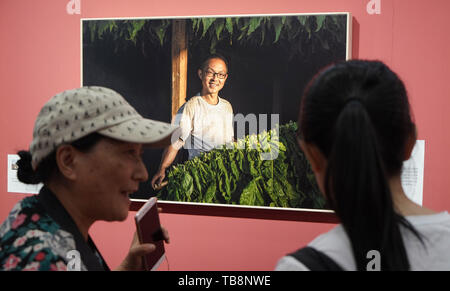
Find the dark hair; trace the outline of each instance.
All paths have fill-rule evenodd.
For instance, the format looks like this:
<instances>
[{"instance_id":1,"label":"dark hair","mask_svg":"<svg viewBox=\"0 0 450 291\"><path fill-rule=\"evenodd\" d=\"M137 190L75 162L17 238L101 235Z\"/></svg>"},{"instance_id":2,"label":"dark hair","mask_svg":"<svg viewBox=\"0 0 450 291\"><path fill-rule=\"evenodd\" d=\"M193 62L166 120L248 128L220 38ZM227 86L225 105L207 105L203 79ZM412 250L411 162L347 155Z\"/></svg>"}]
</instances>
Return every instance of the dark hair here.
<instances>
[{"instance_id":1,"label":"dark hair","mask_svg":"<svg viewBox=\"0 0 450 291\"><path fill-rule=\"evenodd\" d=\"M215 54L211 54L206 57L201 64L200 68L199 69L203 71L204 70L206 66L209 61L209 60L214 59L221 59L225 64L227 68L227 74L229 70L229 64L227 60L223 55L216 53Z\"/></svg>"},{"instance_id":2,"label":"dark hair","mask_svg":"<svg viewBox=\"0 0 450 291\"><path fill-rule=\"evenodd\" d=\"M50 177L55 173L59 172L56 162L56 150L54 150L46 157L41 161L35 170L33 170L31 162L32 162L32 157L30 151L19 151L18 154L20 159L17 163L18 169L17 176L20 181L27 184L32 184L47 183ZM71 145L78 150L83 152L87 152L104 137L98 133L94 132L71 143Z\"/></svg>"},{"instance_id":3,"label":"dark hair","mask_svg":"<svg viewBox=\"0 0 450 291\"><path fill-rule=\"evenodd\" d=\"M412 120L406 91L403 82L383 63L376 61L353 60L332 65L321 72L309 82L302 100L299 116L299 134L304 141L316 145L328 160L324 186L325 195L331 208L335 211L350 239L358 270L365 270L368 262L366 255L369 250L379 250L381 257L381 269L386 270L409 270L409 263L400 230L399 223L410 230L422 241L420 235L406 219L395 212L389 185L389 178L400 174L408 140L415 135L415 126Z\"/></svg>"}]
</instances>

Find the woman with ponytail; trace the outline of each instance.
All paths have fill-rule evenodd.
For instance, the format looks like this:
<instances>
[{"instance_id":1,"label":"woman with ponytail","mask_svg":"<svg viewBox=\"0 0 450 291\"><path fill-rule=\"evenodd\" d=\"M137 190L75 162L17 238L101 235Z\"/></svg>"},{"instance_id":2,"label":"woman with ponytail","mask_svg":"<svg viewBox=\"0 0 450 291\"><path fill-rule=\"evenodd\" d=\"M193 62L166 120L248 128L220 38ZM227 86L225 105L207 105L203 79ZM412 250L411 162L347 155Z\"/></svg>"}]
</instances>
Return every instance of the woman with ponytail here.
<instances>
[{"instance_id":1,"label":"woman with ponytail","mask_svg":"<svg viewBox=\"0 0 450 291\"><path fill-rule=\"evenodd\" d=\"M309 160L320 188L332 208L341 222L337 227L313 240L308 246L282 258L278 263L276 270L450 270L450 255L447 250L450 243L450 215L446 212L437 213L416 204L407 198L402 188L400 176L403 162L409 158L416 140L416 129L411 117L410 108L405 87L397 75L381 62L355 60L335 64L323 70L311 80L302 99L299 117L298 141L300 146Z\"/></svg>"}]
</instances>

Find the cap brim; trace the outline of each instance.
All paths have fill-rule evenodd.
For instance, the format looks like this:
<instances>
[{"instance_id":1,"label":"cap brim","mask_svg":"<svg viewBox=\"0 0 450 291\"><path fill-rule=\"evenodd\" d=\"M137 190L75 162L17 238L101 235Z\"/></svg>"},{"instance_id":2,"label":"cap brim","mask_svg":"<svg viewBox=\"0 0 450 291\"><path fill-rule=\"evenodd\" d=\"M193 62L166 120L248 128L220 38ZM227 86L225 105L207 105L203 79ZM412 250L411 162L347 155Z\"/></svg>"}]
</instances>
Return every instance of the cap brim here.
<instances>
[{"instance_id":1,"label":"cap brim","mask_svg":"<svg viewBox=\"0 0 450 291\"><path fill-rule=\"evenodd\" d=\"M179 131L179 127L174 126L168 123L142 118L135 118L107 128L98 131L98 133L111 138L123 141L142 144L147 147L158 148L169 146L174 141L178 139L177 135Z\"/></svg>"}]
</instances>

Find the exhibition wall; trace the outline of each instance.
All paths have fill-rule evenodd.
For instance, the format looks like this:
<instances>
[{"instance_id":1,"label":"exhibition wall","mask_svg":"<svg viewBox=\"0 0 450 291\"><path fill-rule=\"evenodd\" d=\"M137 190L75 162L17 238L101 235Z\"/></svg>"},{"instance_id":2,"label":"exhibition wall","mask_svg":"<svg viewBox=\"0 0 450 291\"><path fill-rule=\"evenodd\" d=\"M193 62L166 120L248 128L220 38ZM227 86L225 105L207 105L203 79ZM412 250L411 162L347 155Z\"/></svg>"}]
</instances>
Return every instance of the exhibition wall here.
<instances>
[{"instance_id":1,"label":"exhibition wall","mask_svg":"<svg viewBox=\"0 0 450 291\"><path fill-rule=\"evenodd\" d=\"M283 14L325 12L350 12L352 16L352 58L379 59L389 65L405 81L418 130L418 139L425 140L425 156L423 205L437 211L450 210L450 198L447 193L450 188L450 159L448 152L450 145L450 135L447 128L450 123L450 114L446 113L450 106L450 82L446 79L450 74L450 39L448 35L449 24L446 17L450 7L450 2L446 0L378 0L317 0L239 1L213 2L202 0L185 1L119 0L80 0L80 14L72 14L67 11L68 0L25 1L1 0L0 5L0 131L1 135L0 152L0 202L0 221L4 220L11 209L25 194L7 193L7 155L27 148L32 138L33 123L42 105L52 96L61 91L81 86L81 71L80 18L130 17L152 17L226 15ZM161 213L161 222L169 231L171 242L166 248L171 270L272 270L280 257L305 245L317 235L332 228L335 224L261 219L248 219L232 217ZM126 222L97 222L91 229L90 233L111 268L115 268L126 255L135 228L133 218L135 212L130 212ZM165 262L159 270L167 270L169 266Z\"/></svg>"}]
</instances>

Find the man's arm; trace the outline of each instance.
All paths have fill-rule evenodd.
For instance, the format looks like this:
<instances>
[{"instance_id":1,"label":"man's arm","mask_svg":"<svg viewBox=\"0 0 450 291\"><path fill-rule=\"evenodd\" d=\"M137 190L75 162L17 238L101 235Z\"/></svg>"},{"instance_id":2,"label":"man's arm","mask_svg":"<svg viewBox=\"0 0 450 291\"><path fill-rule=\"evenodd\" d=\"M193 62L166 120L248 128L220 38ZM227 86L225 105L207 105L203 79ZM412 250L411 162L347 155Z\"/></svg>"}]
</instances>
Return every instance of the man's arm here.
<instances>
[{"instance_id":1,"label":"man's arm","mask_svg":"<svg viewBox=\"0 0 450 291\"><path fill-rule=\"evenodd\" d=\"M151 184L154 189L162 183L165 177L165 170L172 164L176 157L179 150L184 144L184 142L192 131L192 123L193 111L192 106L189 106L188 103L184 103L179 109L175 118L175 123L179 126L181 130L179 139L175 142L168 146L164 151L162 157L161 163L157 172L151 180Z\"/></svg>"},{"instance_id":2,"label":"man's arm","mask_svg":"<svg viewBox=\"0 0 450 291\"><path fill-rule=\"evenodd\" d=\"M176 157L179 150L183 145L185 143L181 140L178 140L178 141L170 145L164 150L160 166L157 172L153 177L151 183L152 186L155 190L156 186L157 186L161 184L165 177L165 170L172 164Z\"/></svg>"}]
</instances>

